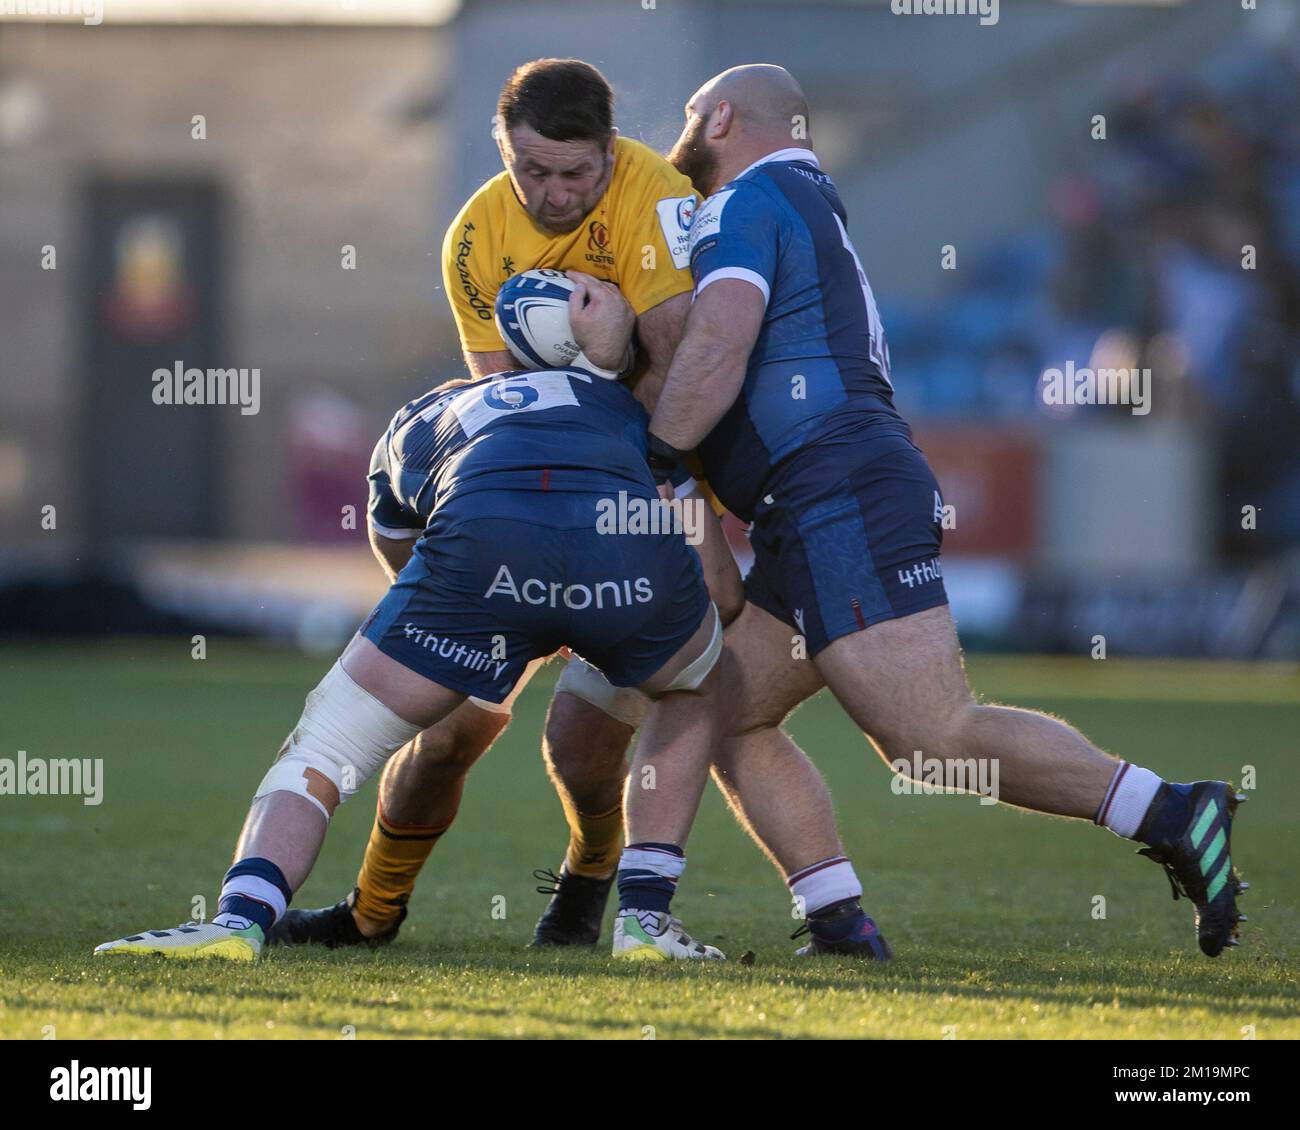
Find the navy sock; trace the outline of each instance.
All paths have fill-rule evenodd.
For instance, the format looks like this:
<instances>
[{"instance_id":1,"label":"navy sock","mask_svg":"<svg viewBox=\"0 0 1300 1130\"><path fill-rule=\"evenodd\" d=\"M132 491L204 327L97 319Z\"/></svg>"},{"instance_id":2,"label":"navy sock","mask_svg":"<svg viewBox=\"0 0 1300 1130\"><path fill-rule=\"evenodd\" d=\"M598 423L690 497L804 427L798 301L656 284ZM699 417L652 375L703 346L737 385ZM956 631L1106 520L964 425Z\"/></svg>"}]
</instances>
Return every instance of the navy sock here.
<instances>
[{"instance_id":1,"label":"navy sock","mask_svg":"<svg viewBox=\"0 0 1300 1130\"><path fill-rule=\"evenodd\" d=\"M264 935L268 935L276 917L276 910L268 903L243 893L231 893L221 895L218 905L218 916L227 914L243 918L260 926ZM242 877L253 877L274 888L282 895L286 906L292 897L292 890L281 870L271 861L261 857L249 857L239 861L228 870L223 881L223 888L233 880ZM269 897L274 898L273 892Z\"/></svg>"},{"instance_id":2,"label":"navy sock","mask_svg":"<svg viewBox=\"0 0 1300 1130\"><path fill-rule=\"evenodd\" d=\"M1181 835L1191 814L1190 795L1193 785L1166 782L1161 784L1139 828L1135 838L1149 846L1175 840Z\"/></svg>"},{"instance_id":3,"label":"navy sock","mask_svg":"<svg viewBox=\"0 0 1300 1130\"><path fill-rule=\"evenodd\" d=\"M218 915L231 915L243 918L261 927L264 937L269 934L274 921L274 910L266 904L242 895L225 895L219 900Z\"/></svg>"},{"instance_id":4,"label":"navy sock","mask_svg":"<svg viewBox=\"0 0 1300 1130\"><path fill-rule=\"evenodd\" d=\"M676 884L674 879L659 874L643 866L621 864L619 870L617 880L620 910L632 909L659 912L668 912ZM644 842L626 845L625 853L637 851L661 852L684 860L684 854L678 845Z\"/></svg>"}]
</instances>

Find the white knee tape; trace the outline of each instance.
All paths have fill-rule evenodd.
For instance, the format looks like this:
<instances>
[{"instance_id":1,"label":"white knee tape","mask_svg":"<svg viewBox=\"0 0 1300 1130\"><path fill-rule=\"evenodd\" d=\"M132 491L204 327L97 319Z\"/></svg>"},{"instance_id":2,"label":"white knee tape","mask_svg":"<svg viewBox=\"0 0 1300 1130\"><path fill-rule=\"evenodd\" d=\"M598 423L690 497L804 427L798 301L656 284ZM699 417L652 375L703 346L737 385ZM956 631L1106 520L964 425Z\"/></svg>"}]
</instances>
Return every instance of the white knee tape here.
<instances>
[{"instance_id":1,"label":"white knee tape","mask_svg":"<svg viewBox=\"0 0 1300 1130\"><path fill-rule=\"evenodd\" d=\"M419 733L422 727L405 721L355 683L337 661L319 685L308 695L302 717L281 748L279 756L262 781L255 795L256 799L277 791L296 792L315 804L328 819L338 804L355 793L394 753Z\"/></svg>"},{"instance_id":2,"label":"white knee tape","mask_svg":"<svg viewBox=\"0 0 1300 1130\"><path fill-rule=\"evenodd\" d=\"M716 605L710 604L710 613L713 618L713 631L709 643L699 657L686 666L665 690L671 691L694 690L698 688L717 663L723 647L723 631Z\"/></svg>"},{"instance_id":3,"label":"white knee tape","mask_svg":"<svg viewBox=\"0 0 1300 1130\"><path fill-rule=\"evenodd\" d=\"M635 729L641 726L649 705L648 697L634 688L619 688L610 683L600 670L573 654L557 681L556 692L564 691L589 703L613 718Z\"/></svg>"}]
</instances>

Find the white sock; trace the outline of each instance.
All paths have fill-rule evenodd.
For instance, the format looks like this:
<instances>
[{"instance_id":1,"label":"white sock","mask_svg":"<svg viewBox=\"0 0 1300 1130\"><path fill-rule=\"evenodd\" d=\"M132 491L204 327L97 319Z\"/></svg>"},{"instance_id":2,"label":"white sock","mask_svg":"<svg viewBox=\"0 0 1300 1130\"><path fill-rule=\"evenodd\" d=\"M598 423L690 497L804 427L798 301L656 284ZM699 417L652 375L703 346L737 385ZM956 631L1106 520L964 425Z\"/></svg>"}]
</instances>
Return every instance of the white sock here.
<instances>
[{"instance_id":1,"label":"white sock","mask_svg":"<svg viewBox=\"0 0 1300 1130\"><path fill-rule=\"evenodd\" d=\"M287 909L287 902L283 893L278 886L254 875L241 875L224 882L220 895L219 901L229 895L239 895L267 905L272 909L274 916L273 921L281 920ZM224 926L234 929L245 929L251 924L241 916L230 914L217 914L212 921L214 925Z\"/></svg>"},{"instance_id":2,"label":"white sock","mask_svg":"<svg viewBox=\"0 0 1300 1130\"><path fill-rule=\"evenodd\" d=\"M801 901L803 917L810 917L818 911L837 902L852 898L861 898L862 888L850 862L846 857L836 856L817 862L790 875L787 879L792 895Z\"/></svg>"},{"instance_id":3,"label":"white sock","mask_svg":"<svg viewBox=\"0 0 1300 1130\"><path fill-rule=\"evenodd\" d=\"M1151 771L1124 761L1117 768L1093 822L1109 829L1118 835L1130 839L1134 838L1163 780Z\"/></svg>"},{"instance_id":4,"label":"white sock","mask_svg":"<svg viewBox=\"0 0 1300 1130\"><path fill-rule=\"evenodd\" d=\"M658 877L666 879L675 886L684 872L686 861L684 855L635 844L625 846L621 854L618 867L619 872L649 872Z\"/></svg>"}]
</instances>

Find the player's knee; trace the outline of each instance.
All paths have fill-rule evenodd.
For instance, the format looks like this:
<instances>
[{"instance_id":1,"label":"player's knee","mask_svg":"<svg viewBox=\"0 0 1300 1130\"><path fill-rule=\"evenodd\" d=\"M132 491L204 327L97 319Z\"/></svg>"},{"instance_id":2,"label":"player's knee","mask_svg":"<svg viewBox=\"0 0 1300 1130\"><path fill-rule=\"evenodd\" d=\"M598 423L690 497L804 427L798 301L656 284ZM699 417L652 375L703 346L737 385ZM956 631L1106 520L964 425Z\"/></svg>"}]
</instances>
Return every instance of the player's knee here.
<instances>
[{"instance_id":1,"label":"player's knee","mask_svg":"<svg viewBox=\"0 0 1300 1130\"><path fill-rule=\"evenodd\" d=\"M721 733L728 738L739 738L765 730L776 729L782 724L789 712L779 703L768 697L755 693L755 688L747 685L730 652L724 651L721 664L720 678L722 686L729 689L719 698L719 717Z\"/></svg>"},{"instance_id":2,"label":"player's knee","mask_svg":"<svg viewBox=\"0 0 1300 1130\"><path fill-rule=\"evenodd\" d=\"M413 765L422 777L437 778L462 775L479 759L509 722L510 715L492 713L464 705L438 724L423 731L414 739L412 753Z\"/></svg>"},{"instance_id":3,"label":"player's knee","mask_svg":"<svg viewBox=\"0 0 1300 1130\"><path fill-rule=\"evenodd\" d=\"M729 738L740 738L760 732L780 728L786 713L759 699L750 698L742 693L735 696L724 694L721 699L720 714L722 733ZM726 683L724 673L723 686L734 685Z\"/></svg>"},{"instance_id":4,"label":"player's knee","mask_svg":"<svg viewBox=\"0 0 1300 1130\"><path fill-rule=\"evenodd\" d=\"M718 713L720 732L724 737L741 737L759 731L779 727L788 713L782 704L777 703L773 697L762 694L730 646L724 646L718 660L718 675L720 683L726 690L719 698Z\"/></svg>"},{"instance_id":5,"label":"player's knee","mask_svg":"<svg viewBox=\"0 0 1300 1130\"><path fill-rule=\"evenodd\" d=\"M926 713L924 717L915 716L901 717L884 722L869 735L882 757L892 765L913 764L918 753L921 757L952 758L964 757L973 742L973 728L977 720L980 707L970 699L964 699Z\"/></svg>"},{"instance_id":6,"label":"player's knee","mask_svg":"<svg viewBox=\"0 0 1300 1130\"><path fill-rule=\"evenodd\" d=\"M352 795L398 750L415 736L419 727L407 722L357 684L338 662L308 696L302 715L259 786L255 799L280 791L295 792L309 800L329 819L337 805Z\"/></svg>"}]
</instances>

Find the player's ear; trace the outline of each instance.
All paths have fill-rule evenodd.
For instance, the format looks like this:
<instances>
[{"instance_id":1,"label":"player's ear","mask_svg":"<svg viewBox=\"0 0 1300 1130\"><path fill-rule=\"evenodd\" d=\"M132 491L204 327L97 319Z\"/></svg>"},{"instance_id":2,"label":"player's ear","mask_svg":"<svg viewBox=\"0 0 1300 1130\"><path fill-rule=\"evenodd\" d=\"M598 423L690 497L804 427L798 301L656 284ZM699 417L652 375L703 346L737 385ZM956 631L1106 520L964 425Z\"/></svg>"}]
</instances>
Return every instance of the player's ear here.
<instances>
[{"instance_id":1,"label":"player's ear","mask_svg":"<svg viewBox=\"0 0 1300 1130\"><path fill-rule=\"evenodd\" d=\"M709 135L716 138L726 136L730 131L735 120L733 104L726 100L721 100L715 108L712 123L706 126Z\"/></svg>"},{"instance_id":2,"label":"player's ear","mask_svg":"<svg viewBox=\"0 0 1300 1130\"><path fill-rule=\"evenodd\" d=\"M616 141L619 135L618 127L612 127L606 148L606 153L607 159L612 160L614 156Z\"/></svg>"}]
</instances>

